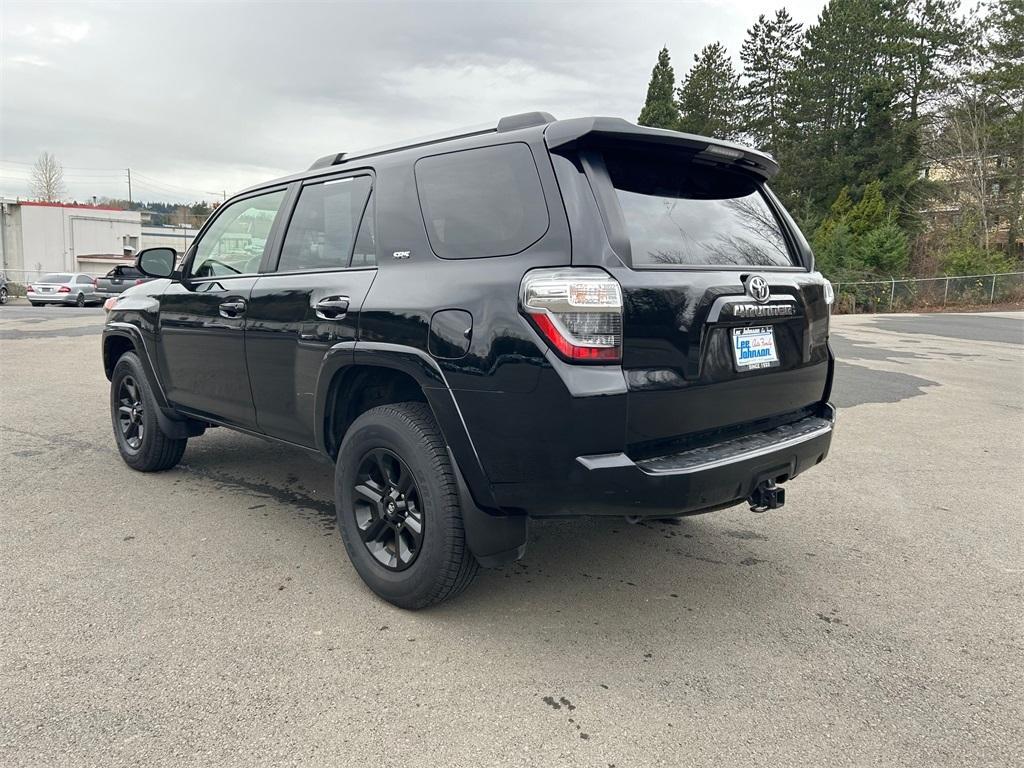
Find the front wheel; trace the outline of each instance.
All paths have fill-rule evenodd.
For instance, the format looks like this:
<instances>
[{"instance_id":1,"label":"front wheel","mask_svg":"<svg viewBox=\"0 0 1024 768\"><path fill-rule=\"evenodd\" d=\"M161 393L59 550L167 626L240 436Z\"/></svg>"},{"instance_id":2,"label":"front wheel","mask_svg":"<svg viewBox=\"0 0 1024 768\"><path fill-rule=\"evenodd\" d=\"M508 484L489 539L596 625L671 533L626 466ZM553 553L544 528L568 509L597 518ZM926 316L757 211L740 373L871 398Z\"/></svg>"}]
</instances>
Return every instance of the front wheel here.
<instances>
[{"instance_id":1,"label":"front wheel","mask_svg":"<svg viewBox=\"0 0 1024 768\"><path fill-rule=\"evenodd\" d=\"M381 598L401 608L416 609L439 603L460 593L471 583L480 566L467 548L454 473L445 442L426 403L408 402L375 407L358 417L344 436L336 465L335 492L338 525L351 562L365 583Z\"/></svg>"},{"instance_id":2,"label":"front wheel","mask_svg":"<svg viewBox=\"0 0 1024 768\"><path fill-rule=\"evenodd\" d=\"M84 294L80 293L77 295L76 302L76 307L85 307L86 303Z\"/></svg>"},{"instance_id":3,"label":"front wheel","mask_svg":"<svg viewBox=\"0 0 1024 768\"><path fill-rule=\"evenodd\" d=\"M116 363L111 382L110 401L112 424L118 448L124 462L134 469L144 472L154 472L170 469L180 461L187 445L187 438L170 438L161 430L157 416L157 405L139 359L134 352L126 352Z\"/></svg>"},{"instance_id":4,"label":"front wheel","mask_svg":"<svg viewBox=\"0 0 1024 768\"><path fill-rule=\"evenodd\" d=\"M2 287L0 290L0 305L6 304L8 300L8 291L6 287Z\"/></svg>"}]
</instances>

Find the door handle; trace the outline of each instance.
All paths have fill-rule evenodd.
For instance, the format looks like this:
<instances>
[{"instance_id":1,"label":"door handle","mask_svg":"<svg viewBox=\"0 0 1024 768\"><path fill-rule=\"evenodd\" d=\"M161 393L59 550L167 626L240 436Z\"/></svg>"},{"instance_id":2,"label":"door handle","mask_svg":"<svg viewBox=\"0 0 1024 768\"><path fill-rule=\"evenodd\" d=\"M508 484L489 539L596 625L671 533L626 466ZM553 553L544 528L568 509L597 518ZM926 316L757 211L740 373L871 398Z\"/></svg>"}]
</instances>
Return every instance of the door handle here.
<instances>
[{"instance_id":1,"label":"door handle","mask_svg":"<svg viewBox=\"0 0 1024 768\"><path fill-rule=\"evenodd\" d=\"M219 305L219 314L226 318L237 318L245 313L247 305L244 299L238 298L233 298L224 302Z\"/></svg>"},{"instance_id":2,"label":"door handle","mask_svg":"<svg viewBox=\"0 0 1024 768\"><path fill-rule=\"evenodd\" d=\"M315 313L318 318L329 320L335 320L344 318L349 306L349 298L344 296L335 296L322 299L314 305Z\"/></svg>"}]
</instances>

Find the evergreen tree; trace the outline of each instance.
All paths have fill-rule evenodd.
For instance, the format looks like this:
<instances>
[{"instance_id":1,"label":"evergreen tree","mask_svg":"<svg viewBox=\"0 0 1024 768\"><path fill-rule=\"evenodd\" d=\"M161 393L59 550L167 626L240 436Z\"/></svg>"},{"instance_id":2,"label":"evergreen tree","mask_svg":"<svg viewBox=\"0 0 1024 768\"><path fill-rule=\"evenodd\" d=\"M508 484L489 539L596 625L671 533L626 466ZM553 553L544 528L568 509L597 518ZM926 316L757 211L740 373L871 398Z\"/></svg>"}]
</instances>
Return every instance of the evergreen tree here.
<instances>
[{"instance_id":1,"label":"evergreen tree","mask_svg":"<svg viewBox=\"0 0 1024 768\"><path fill-rule=\"evenodd\" d=\"M860 265L876 275L892 277L905 274L908 262L909 252L907 236L899 226L890 220L865 233L857 242L855 256Z\"/></svg>"},{"instance_id":2,"label":"evergreen tree","mask_svg":"<svg viewBox=\"0 0 1024 768\"><path fill-rule=\"evenodd\" d=\"M916 122L931 100L940 94L950 78L955 76L953 68L962 53L966 30L958 15L959 0L903 0L895 5L894 10L898 15L895 29L899 38L895 46L900 53L902 82L904 87L909 120Z\"/></svg>"},{"instance_id":3,"label":"evergreen tree","mask_svg":"<svg viewBox=\"0 0 1024 768\"><path fill-rule=\"evenodd\" d=\"M882 191L882 183L877 180L869 184L865 189L860 201L847 212L844 217L845 222L854 236L860 237L886 223L888 216L888 210Z\"/></svg>"},{"instance_id":4,"label":"evergreen tree","mask_svg":"<svg viewBox=\"0 0 1024 768\"><path fill-rule=\"evenodd\" d=\"M694 63L684 79L678 91L680 113L680 130L687 132L720 138L735 138L739 132L739 79L734 68L733 63L724 46L717 42L703 48L700 54L694 56Z\"/></svg>"},{"instance_id":5,"label":"evergreen tree","mask_svg":"<svg viewBox=\"0 0 1024 768\"><path fill-rule=\"evenodd\" d=\"M1024 253L1019 250L1017 241L1024 233L1024 121L1024 23L1024 0L993 0L986 21L988 31L984 52L987 68L979 79L994 105L993 145L1002 162L998 165L996 174L1003 199L998 207L1008 220L1007 251L1013 257L1024 258Z\"/></svg>"},{"instance_id":6,"label":"evergreen tree","mask_svg":"<svg viewBox=\"0 0 1024 768\"><path fill-rule=\"evenodd\" d=\"M773 153L778 152L783 108L786 102L790 75L796 65L802 33L802 25L794 21L786 9L782 8L775 12L774 20L762 15L748 31L740 53L745 81L743 96L744 130L757 145Z\"/></svg>"},{"instance_id":7,"label":"evergreen tree","mask_svg":"<svg viewBox=\"0 0 1024 768\"><path fill-rule=\"evenodd\" d=\"M663 47L659 53L657 62L652 71L645 103L637 121L639 125L667 129L677 129L679 124L679 110L674 99L675 77L667 47Z\"/></svg>"},{"instance_id":8,"label":"evergreen tree","mask_svg":"<svg viewBox=\"0 0 1024 768\"><path fill-rule=\"evenodd\" d=\"M788 80L792 101L786 116L786 144L779 153L785 172L780 184L790 196L808 197L816 207L823 209L844 186L856 183L856 159L851 156L851 145L863 113L863 97L868 84L895 83L887 33L890 27L889 0L830 0L814 25L808 28L797 64Z\"/></svg>"},{"instance_id":9,"label":"evergreen tree","mask_svg":"<svg viewBox=\"0 0 1024 768\"><path fill-rule=\"evenodd\" d=\"M915 192L921 184L920 172L921 158L918 124L915 120L910 119L899 102L895 84L874 79L864 84L860 96L860 109L856 128L852 131L848 151L850 158L850 181L860 189L876 181L880 182L886 198L894 202L904 224L911 226L910 218L918 207Z\"/></svg>"}]
</instances>

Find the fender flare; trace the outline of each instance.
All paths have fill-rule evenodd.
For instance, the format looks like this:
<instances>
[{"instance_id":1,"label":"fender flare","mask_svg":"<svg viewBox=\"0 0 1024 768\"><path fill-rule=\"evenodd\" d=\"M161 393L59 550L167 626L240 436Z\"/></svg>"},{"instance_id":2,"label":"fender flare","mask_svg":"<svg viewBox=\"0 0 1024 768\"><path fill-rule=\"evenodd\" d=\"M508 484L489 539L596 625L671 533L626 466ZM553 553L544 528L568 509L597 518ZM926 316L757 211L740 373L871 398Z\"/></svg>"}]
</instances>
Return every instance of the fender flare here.
<instances>
[{"instance_id":1,"label":"fender flare","mask_svg":"<svg viewBox=\"0 0 1024 768\"><path fill-rule=\"evenodd\" d=\"M205 432L206 425L178 414L169 403L157 374L143 334L138 327L129 323L115 321L107 324L102 332L102 348L105 372L113 370L113 365L108 366L106 347L109 337L119 337L128 339L141 363L144 375L158 406L156 413L160 428L168 437L176 439L199 436Z\"/></svg>"},{"instance_id":2,"label":"fender flare","mask_svg":"<svg viewBox=\"0 0 1024 768\"><path fill-rule=\"evenodd\" d=\"M422 350L404 345L379 342L347 341L333 346L325 356L318 379L315 405L316 421L316 445L321 452L328 454L324 415L332 383L340 372L351 366L364 366L388 368L402 372L418 383L426 397L447 445L455 471L468 547L484 567L494 567L520 558L525 550L527 535L527 519L525 515L510 515L499 512L490 484L453 393L436 361Z\"/></svg>"}]
</instances>

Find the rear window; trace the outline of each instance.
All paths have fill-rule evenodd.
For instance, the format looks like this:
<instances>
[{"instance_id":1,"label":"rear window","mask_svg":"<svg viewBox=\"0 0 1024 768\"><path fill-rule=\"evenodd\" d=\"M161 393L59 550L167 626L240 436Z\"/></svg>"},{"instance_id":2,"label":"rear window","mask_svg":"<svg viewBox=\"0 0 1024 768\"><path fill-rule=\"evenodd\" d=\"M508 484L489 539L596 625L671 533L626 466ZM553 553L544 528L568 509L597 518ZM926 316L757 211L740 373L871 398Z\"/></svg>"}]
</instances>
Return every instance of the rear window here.
<instances>
[{"instance_id":1,"label":"rear window","mask_svg":"<svg viewBox=\"0 0 1024 768\"><path fill-rule=\"evenodd\" d=\"M46 274L37 282L44 283L70 283L72 278L71 274L59 274L56 273L52 274Z\"/></svg>"},{"instance_id":2,"label":"rear window","mask_svg":"<svg viewBox=\"0 0 1024 768\"><path fill-rule=\"evenodd\" d=\"M793 260L780 224L756 181L750 177L718 167L696 163L683 153L634 150L605 150L605 163L623 215L629 239L633 266L683 265L748 266L793 266Z\"/></svg>"},{"instance_id":3,"label":"rear window","mask_svg":"<svg viewBox=\"0 0 1024 768\"><path fill-rule=\"evenodd\" d=\"M541 238L548 228L548 213L537 169L528 145L515 143L469 150L423 158L416 163L415 176L423 217L431 247L442 258L458 259L510 255L521 252Z\"/></svg>"},{"instance_id":4,"label":"rear window","mask_svg":"<svg viewBox=\"0 0 1024 768\"><path fill-rule=\"evenodd\" d=\"M115 277L141 277L141 273L136 268L127 266L119 266L111 270L107 275L108 278Z\"/></svg>"}]
</instances>

